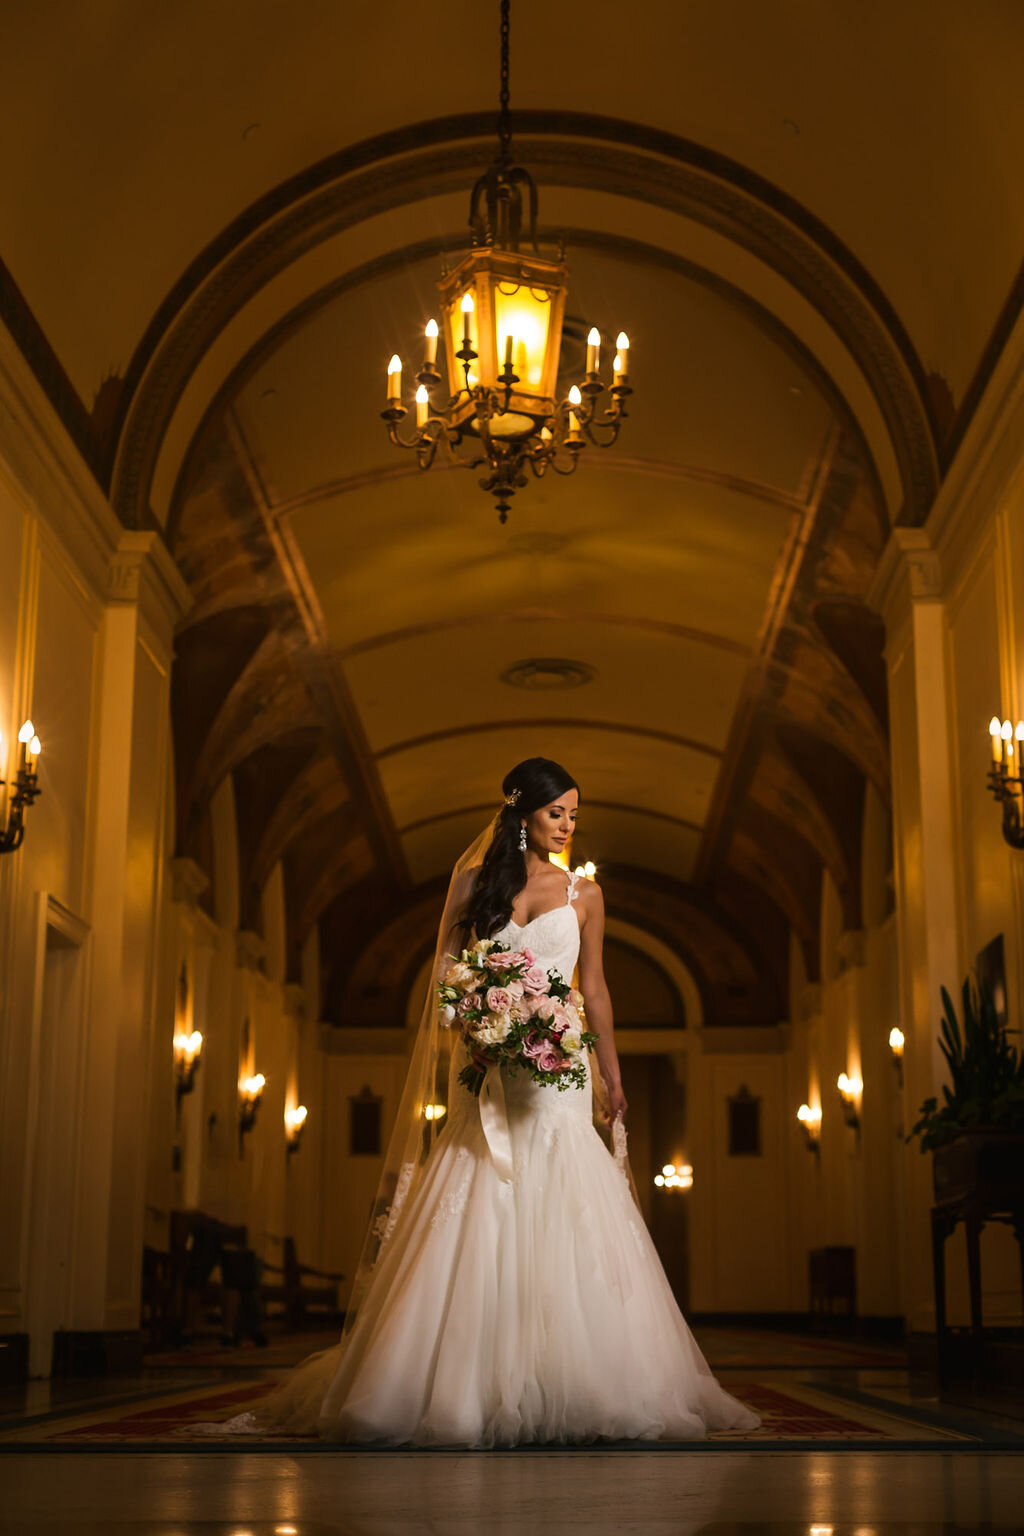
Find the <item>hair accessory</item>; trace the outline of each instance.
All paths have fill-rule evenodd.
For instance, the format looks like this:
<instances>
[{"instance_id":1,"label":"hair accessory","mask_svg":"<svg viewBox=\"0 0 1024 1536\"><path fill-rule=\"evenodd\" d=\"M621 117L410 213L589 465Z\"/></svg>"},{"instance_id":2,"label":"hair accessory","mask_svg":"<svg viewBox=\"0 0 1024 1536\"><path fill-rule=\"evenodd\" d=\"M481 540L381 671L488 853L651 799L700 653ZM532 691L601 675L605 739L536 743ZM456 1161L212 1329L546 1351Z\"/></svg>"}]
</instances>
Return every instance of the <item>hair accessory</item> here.
<instances>
[{"instance_id":1,"label":"hair accessory","mask_svg":"<svg viewBox=\"0 0 1024 1536\"><path fill-rule=\"evenodd\" d=\"M504 797L504 804L507 806L514 806L520 798L521 792L520 788L514 788L511 792Z\"/></svg>"},{"instance_id":2,"label":"hair accessory","mask_svg":"<svg viewBox=\"0 0 1024 1536\"><path fill-rule=\"evenodd\" d=\"M521 852L525 852L527 849L527 835L525 823L521 825L519 841L518 845Z\"/></svg>"}]
</instances>

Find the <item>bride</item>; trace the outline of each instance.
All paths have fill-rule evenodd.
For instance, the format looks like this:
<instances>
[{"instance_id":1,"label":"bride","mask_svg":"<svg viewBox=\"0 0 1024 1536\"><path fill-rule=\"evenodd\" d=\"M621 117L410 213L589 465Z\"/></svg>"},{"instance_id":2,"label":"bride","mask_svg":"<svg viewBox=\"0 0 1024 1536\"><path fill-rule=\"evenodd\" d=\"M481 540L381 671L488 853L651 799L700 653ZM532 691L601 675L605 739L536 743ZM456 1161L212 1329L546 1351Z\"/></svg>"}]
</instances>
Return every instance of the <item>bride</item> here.
<instances>
[{"instance_id":1,"label":"bride","mask_svg":"<svg viewBox=\"0 0 1024 1536\"><path fill-rule=\"evenodd\" d=\"M440 929L431 982L375 1212L339 1345L308 1358L252 1412L207 1429L219 1432L313 1432L341 1442L480 1447L609 1440L703 1439L709 1430L757 1428L761 1420L718 1385L677 1306L632 1194L626 1167L623 1094L602 961L604 915L601 889L550 862L572 836L580 797L576 781L555 761L533 757L516 766L503 782L504 806L455 867ZM458 1080L471 1057L459 1031L443 1027L435 983L467 944L486 937L515 950L530 947L543 971L556 970L568 982L577 971L600 1077L587 1066L584 1085L558 1089L492 1066L478 1098ZM592 1087L603 1087L603 1117L612 1130L613 1156L592 1124ZM445 1101L448 1112L426 1119L424 1108Z\"/></svg>"}]
</instances>

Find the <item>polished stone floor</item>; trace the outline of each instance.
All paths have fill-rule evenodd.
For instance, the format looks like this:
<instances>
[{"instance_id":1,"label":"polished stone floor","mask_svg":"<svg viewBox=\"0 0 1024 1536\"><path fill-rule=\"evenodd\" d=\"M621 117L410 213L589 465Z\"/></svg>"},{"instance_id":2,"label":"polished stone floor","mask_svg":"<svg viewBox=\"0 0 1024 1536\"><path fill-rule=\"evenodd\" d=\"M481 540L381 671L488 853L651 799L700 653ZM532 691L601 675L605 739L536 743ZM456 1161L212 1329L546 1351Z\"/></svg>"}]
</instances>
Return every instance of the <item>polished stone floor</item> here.
<instances>
[{"instance_id":1,"label":"polished stone floor","mask_svg":"<svg viewBox=\"0 0 1024 1536\"><path fill-rule=\"evenodd\" d=\"M1016 1452L749 1454L739 1450L727 1455L693 1452L463 1454L348 1453L337 1456L268 1455L12 1454L0 1460L0 1536L246 1536L512 1536L550 1536L579 1530L594 1536L878 1536L925 1536L1024 1531L1024 1463Z\"/></svg>"}]
</instances>

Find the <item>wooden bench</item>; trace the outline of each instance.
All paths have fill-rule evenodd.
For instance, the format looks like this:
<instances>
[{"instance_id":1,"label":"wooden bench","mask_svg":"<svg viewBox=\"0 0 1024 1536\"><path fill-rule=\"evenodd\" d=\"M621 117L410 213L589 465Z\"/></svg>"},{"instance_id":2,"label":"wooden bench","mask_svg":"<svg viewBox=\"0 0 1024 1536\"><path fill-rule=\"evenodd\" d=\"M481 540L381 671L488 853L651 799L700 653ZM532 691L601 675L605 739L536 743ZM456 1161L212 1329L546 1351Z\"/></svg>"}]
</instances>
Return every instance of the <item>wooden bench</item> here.
<instances>
[{"instance_id":1,"label":"wooden bench","mask_svg":"<svg viewBox=\"0 0 1024 1536\"><path fill-rule=\"evenodd\" d=\"M281 1244L282 1260L280 1266L264 1261L264 1271L281 1276L279 1281L264 1281L261 1286L261 1296L265 1305L280 1304L287 1328L299 1330L314 1321L332 1325L340 1324L343 1314L338 1305L337 1285L345 1277L341 1273L320 1271L298 1261L294 1239L268 1234L273 1242ZM310 1316L311 1309L316 1312L315 1318ZM327 1282L316 1284L311 1281Z\"/></svg>"}]
</instances>

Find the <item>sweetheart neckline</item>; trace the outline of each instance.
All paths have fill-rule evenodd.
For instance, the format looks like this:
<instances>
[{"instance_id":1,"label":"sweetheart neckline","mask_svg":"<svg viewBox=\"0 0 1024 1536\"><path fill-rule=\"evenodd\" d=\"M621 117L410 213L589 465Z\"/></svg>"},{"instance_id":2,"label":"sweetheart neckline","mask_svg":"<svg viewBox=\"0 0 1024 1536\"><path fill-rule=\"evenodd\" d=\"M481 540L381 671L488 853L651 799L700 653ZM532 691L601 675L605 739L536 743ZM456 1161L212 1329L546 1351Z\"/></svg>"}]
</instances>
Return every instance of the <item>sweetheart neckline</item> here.
<instances>
[{"instance_id":1,"label":"sweetheart neckline","mask_svg":"<svg viewBox=\"0 0 1024 1536\"><path fill-rule=\"evenodd\" d=\"M508 926L512 926L523 932L541 919L554 913L564 910L572 913L576 917L575 908L569 901L563 904L547 910L543 913L539 914L525 924L520 924L510 917L508 921ZM576 918L577 925L579 924L578 918Z\"/></svg>"}]
</instances>

